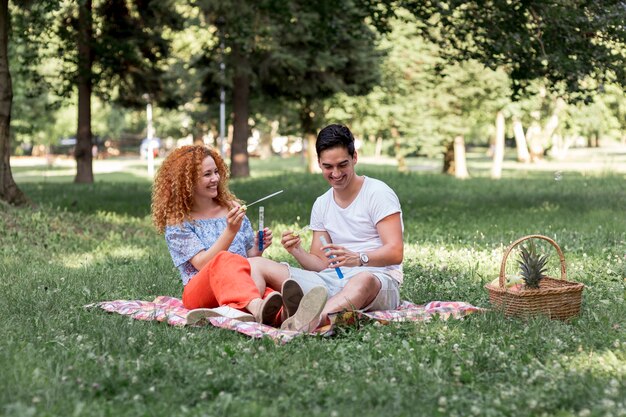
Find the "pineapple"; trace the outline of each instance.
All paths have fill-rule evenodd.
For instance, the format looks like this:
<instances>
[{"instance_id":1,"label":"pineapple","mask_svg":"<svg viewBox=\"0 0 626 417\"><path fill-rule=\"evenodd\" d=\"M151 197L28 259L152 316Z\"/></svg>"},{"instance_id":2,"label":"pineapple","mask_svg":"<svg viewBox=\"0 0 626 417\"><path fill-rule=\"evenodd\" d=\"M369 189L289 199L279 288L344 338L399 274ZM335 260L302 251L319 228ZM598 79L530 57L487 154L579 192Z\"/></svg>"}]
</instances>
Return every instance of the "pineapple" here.
<instances>
[{"instance_id":1,"label":"pineapple","mask_svg":"<svg viewBox=\"0 0 626 417\"><path fill-rule=\"evenodd\" d=\"M520 266L520 273L525 283L526 288L533 289L539 288L539 282L545 277L546 265L548 257L547 255L541 255L537 253L536 245L531 241L528 245L528 247L522 245L520 252L520 259L517 261Z\"/></svg>"}]
</instances>

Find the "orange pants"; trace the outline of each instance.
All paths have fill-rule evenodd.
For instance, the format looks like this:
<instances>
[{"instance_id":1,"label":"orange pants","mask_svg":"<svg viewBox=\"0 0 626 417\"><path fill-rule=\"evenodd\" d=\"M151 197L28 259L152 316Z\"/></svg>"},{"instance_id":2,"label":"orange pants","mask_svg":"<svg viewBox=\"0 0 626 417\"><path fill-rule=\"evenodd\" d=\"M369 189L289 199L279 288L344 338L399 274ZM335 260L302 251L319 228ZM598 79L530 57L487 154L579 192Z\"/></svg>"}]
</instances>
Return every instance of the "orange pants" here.
<instances>
[{"instance_id":1,"label":"orange pants","mask_svg":"<svg viewBox=\"0 0 626 417\"><path fill-rule=\"evenodd\" d=\"M245 308L252 299L263 298L273 290L268 286L262 296L251 277L251 268L247 259L239 255L228 252L222 250L189 281L184 288L182 298L184 307L188 309L203 308L213 308L225 305L241 310Z\"/></svg>"}]
</instances>

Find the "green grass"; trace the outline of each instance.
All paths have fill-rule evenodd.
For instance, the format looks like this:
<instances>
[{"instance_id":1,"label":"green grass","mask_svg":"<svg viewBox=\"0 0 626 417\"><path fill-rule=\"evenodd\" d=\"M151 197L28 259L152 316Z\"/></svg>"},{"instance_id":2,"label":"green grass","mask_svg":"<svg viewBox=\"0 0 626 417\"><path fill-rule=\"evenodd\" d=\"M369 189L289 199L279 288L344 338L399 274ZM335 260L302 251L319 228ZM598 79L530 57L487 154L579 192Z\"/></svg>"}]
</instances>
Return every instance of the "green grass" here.
<instances>
[{"instance_id":1,"label":"green grass","mask_svg":"<svg viewBox=\"0 0 626 417\"><path fill-rule=\"evenodd\" d=\"M288 415L333 416L479 416L626 416L626 183L623 175L585 175L568 172L557 182L551 172L510 173L498 182L479 175L467 181L426 173L397 174L392 167L359 165L360 172L387 181L397 192L403 205L405 229L405 280L401 297L419 303L435 300L460 300L488 308L488 297L483 285L496 277L505 247L517 237L537 233L553 237L565 252L569 279L586 283L582 313L568 325L540 317L528 320L508 319L493 311L464 319L380 326L368 323L358 328L341 328L332 338L302 337L280 346L269 340L253 340L234 332L212 328L176 328L160 323L135 321L122 316L82 308L87 303L124 298L149 300L158 295L180 296L181 284L162 237L152 229L149 217L150 183L139 175L101 174L94 185L71 185L71 175L55 182L15 175L21 187L39 206L34 209L17 209L5 206L0 211L0 370L0 414L8 416L173 416L283 416ZM231 182L238 197L249 201L282 188L286 193L265 203L265 222L278 234L287 227L306 225L313 200L328 187L320 175L301 174L298 160L253 162L253 178ZM277 242L267 253L272 259L292 261ZM554 254L550 263L551 275L559 273ZM256 222L256 209L250 209L251 221Z\"/></svg>"}]
</instances>

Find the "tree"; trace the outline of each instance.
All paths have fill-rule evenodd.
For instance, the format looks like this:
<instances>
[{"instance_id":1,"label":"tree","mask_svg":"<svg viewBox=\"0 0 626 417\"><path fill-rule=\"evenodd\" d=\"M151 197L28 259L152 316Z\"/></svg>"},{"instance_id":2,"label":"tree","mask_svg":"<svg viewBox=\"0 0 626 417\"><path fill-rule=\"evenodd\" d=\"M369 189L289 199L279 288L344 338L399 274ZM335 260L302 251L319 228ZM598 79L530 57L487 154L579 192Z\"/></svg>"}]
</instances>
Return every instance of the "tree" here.
<instances>
[{"instance_id":1,"label":"tree","mask_svg":"<svg viewBox=\"0 0 626 417\"><path fill-rule=\"evenodd\" d=\"M457 172L456 167L463 164L454 150L464 150L464 142L484 143L489 135L497 112L508 102L508 79L502 71L491 71L475 60L447 63L438 45L424 39L419 28L421 24L414 17L400 11L396 20L392 21L392 30L381 45L388 50L388 56L382 67L382 82L366 98L347 99L343 97L339 108L346 109L348 119L364 137L384 138L392 141L392 151L398 161L399 170L405 169L404 156L411 155L443 156L443 172L456 175L465 176L465 172Z\"/></svg>"},{"instance_id":2,"label":"tree","mask_svg":"<svg viewBox=\"0 0 626 417\"><path fill-rule=\"evenodd\" d=\"M512 2L508 0L479 1L453 0L404 0L400 3L428 25L423 30L424 35L440 45L443 51L450 51L449 58L456 61L475 59L492 68L504 67L510 76L517 94L532 80L545 79L549 89L558 89L562 83L572 98L580 98L594 91L583 82L590 77L601 83L615 82L622 86L626 85L626 68L624 64L626 53L626 28L624 24L624 10L625 4L623 0L560 0L554 1L532 0L521 2Z\"/></svg>"},{"instance_id":3,"label":"tree","mask_svg":"<svg viewBox=\"0 0 626 417\"><path fill-rule=\"evenodd\" d=\"M231 172L233 176L249 176L247 145L249 133L248 118L254 112L249 106L260 95L297 103L302 133L311 138L323 120L323 100L341 90L353 95L368 92L377 80L378 57L382 54L374 49L376 38L375 33L366 23L366 18L382 29L390 12L383 2L364 0L335 2L330 0L315 2L296 0L288 2L262 1L238 1L197 0L196 4L203 10L209 23L216 27L220 38L205 55L211 66L204 89L217 92L220 85L226 85L231 90L233 115L233 138L231 160ZM222 81L218 66L222 56L226 64L226 79ZM225 47L223 52L220 47L222 41Z\"/></svg>"},{"instance_id":4,"label":"tree","mask_svg":"<svg viewBox=\"0 0 626 417\"><path fill-rule=\"evenodd\" d=\"M169 44L162 34L165 27L179 27L180 22L172 0L102 0L95 3L91 0L77 0L76 8L72 2L63 12L63 20L57 29L61 40L59 51L66 63L65 80L61 94L67 96L75 87L78 91L78 122L75 155L77 162L77 172L75 182L93 183L92 156L91 100L92 92L105 99L111 99L127 107L143 107L147 96L150 100L161 101L166 105L174 105L163 93L162 78L163 74L162 63L169 53ZM94 36L94 28L97 24L98 30Z\"/></svg>"},{"instance_id":5,"label":"tree","mask_svg":"<svg viewBox=\"0 0 626 417\"><path fill-rule=\"evenodd\" d=\"M10 168L10 128L12 99L13 95L8 56L8 42L10 17L8 7L8 0L0 0L0 156L1 160L0 173L0 199L16 205L24 204L27 201L25 196L15 183Z\"/></svg>"},{"instance_id":6,"label":"tree","mask_svg":"<svg viewBox=\"0 0 626 417\"><path fill-rule=\"evenodd\" d=\"M365 95L380 81L379 69L384 52L377 48L378 36L373 27L367 24L367 19L374 14L373 5L355 2L337 2L329 0L316 2L304 1L291 1L282 13L276 15L277 22L273 36L273 49L262 58L259 77L262 91L271 96L295 102L299 110L301 130L307 144L308 162L309 171L316 169L315 136L324 119L324 101L340 92L350 95Z\"/></svg>"},{"instance_id":7,"label":"tree","mask_svg":"<svg viewBox=\"0 0 626 417\"><path fill-rule=\"evenodd\" d=\"M43 3L36 3L25 7L14 2L8 6L11 17L11 26L10 41L8 46L13 90L13 96L11 118L11 132L12 150L26 152L37 144L48 145L54 135L50 135L50 126L54 125L55 119L55 113L62 103L52 92L52 80L47 79L44 75L46 71L50 71L50 31L43 29L46 25L45 19L51 10L55 9L59 6L54 1Z\"/></svg>"},{"instance_id":8,"label":"tree","mask_svg":"<svg viewBox=\"0 0 626 417\"><path fill-rule=\"evenodd\" d=\"M273 10L283 6L275 4L270 0L257 1L253 0L238 1L210 0L196 0L196 4L203 13L206 23L215 28L215 40L206 52L202 60L209 66L206 73L205 83L203 87L205 100L215 100L221 86L230 90L232 110L233 136L231 147L231 176L236 177L245 177L250 175L247 147L247 143L250 132L249 124L250 113L250 93L256 81L254 68L260 50L264 50L268 34L272 29L269 17ZM220 62L225 62L225 74L221 75Z\"/></svg>"},{"instance_id":9,"label":"tree","mask_svg":"<svg viewBox=\"0 0 626 417\"><path fill-rule=\"evenodd\" d=\"M11 23L11 15L8 0L0 0L0 7L0 200L16 205L25 204L28 200L21 190L17 186L12 175L10 165L11 143L11 119L13 99L13 88L8 55L10 36L9 28ZM25 1L17 1L13 10L23 13L17 21L13 35L19 32L23 39L27 39L26 45L36 45L40 34L45 30L44 17L58 6L58 2L53 1L43 2ZM34 62L38 61L36 53L32 57ZM36 50L30 48L31 52Z\"/></svg>"}]
</instances>

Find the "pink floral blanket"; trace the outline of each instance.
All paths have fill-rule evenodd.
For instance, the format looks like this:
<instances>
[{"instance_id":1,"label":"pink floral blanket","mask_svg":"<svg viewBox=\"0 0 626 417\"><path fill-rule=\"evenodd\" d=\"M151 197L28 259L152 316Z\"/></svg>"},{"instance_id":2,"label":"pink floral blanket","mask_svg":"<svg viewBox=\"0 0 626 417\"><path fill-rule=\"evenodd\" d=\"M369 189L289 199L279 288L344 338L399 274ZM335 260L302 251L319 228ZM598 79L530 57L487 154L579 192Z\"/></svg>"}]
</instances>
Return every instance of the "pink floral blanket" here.
<instances>
[{"instance_id":1,"label":"pink floral blanket","mask_svg":"<svg viewBox=\"0 0 626 417\"><path fill-rule=\"evenodd\" d=\"M442 301L434 301L421 306L404 300L401 305L395 310L364 312L351 312L335 315L332 319L332 324L317 329L314 334L327 336L333 334L333 327L339 323L349 323L358 320L370 319L385 324L390 322L427 321L436 316L445 320L449 318L459 319L475 312L483 311L483 309L464 302ZM188 310L184 308L180 299L166 296L160 296L150 302L139 300L122 300L108 301L91 304L84 307L90 308L97 307L109 312L121 314L139 320L166 322L174 326L186 326ZM222 317L208 318L211 325L225 329L234 330L251 337L258 338L266 336L280 343L286 343L301 333L293 331L287 331L254 322L242 322L238 320Z\"/></svg>"}]
</instances>

